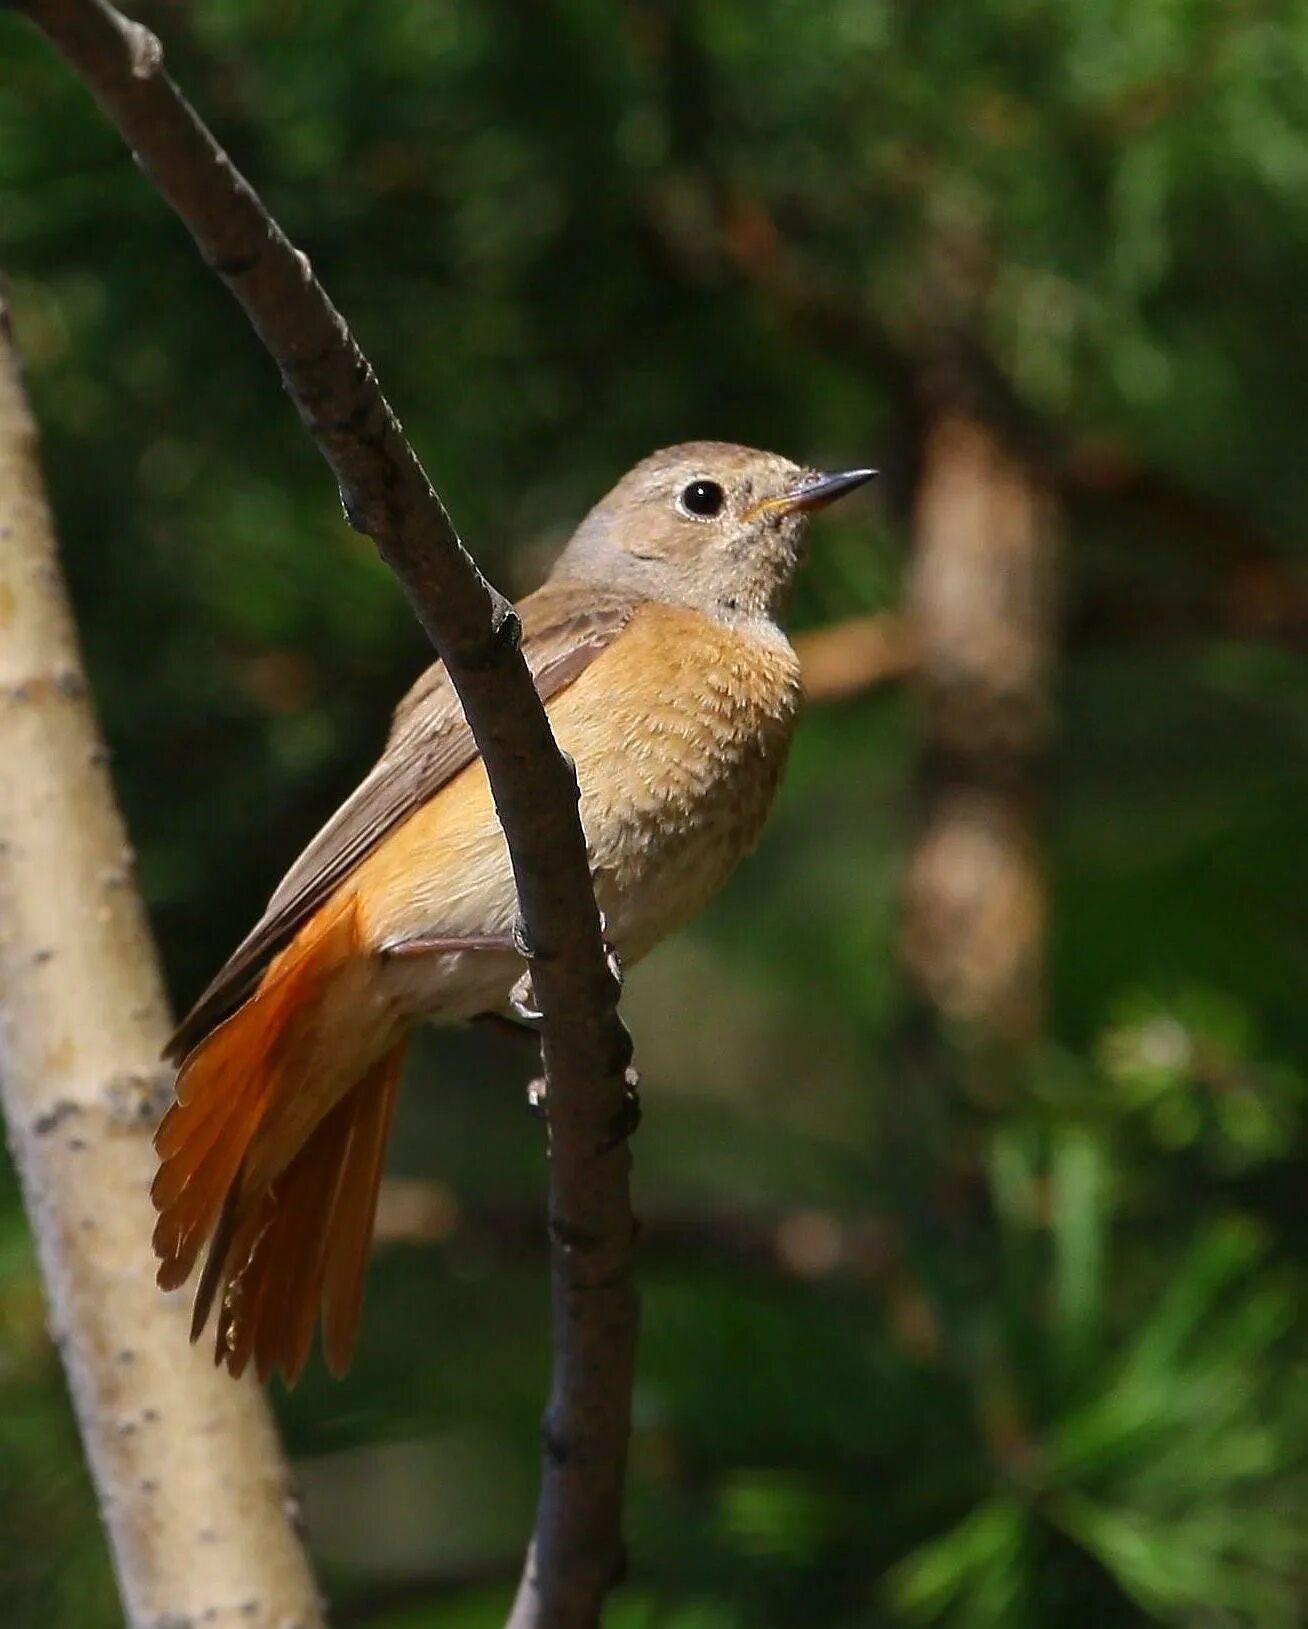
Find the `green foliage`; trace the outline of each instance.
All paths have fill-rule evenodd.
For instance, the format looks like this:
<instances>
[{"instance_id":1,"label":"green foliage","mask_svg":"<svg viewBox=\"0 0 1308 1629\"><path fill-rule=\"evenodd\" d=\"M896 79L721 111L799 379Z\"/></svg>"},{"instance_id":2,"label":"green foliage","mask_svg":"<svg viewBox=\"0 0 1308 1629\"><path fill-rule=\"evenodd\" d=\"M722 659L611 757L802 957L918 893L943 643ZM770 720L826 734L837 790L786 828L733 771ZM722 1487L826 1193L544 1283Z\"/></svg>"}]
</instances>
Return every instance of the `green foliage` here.
<instances>
[{"instance_id":1,"label":"green foliage","mask_svg":"<svg viewBox=\"0 0 1308 1629\"><path fill-rule=\"evenodd\" d=\"M651 1225L630 1504L631 1579L612 1605L613 1629L1276 1628L1308 1617L1308 1486L1304 874L1308 693L1301 639L1307 419L1308 9L1216 0L942 0L426 0L198 0L187 8L143 3L180 77L347 311L473 547L506 587L530 587L577 516L639 454L690 435L745 439L819 462L871 457L885 466L887 500L823 520L796 612L809 625L896 601L921 383L941 354L979 358L1012 399L1074 446L1114 447L1190 506L1069 499L1069 628L1048 797L1052 923L1048 1044L999 1102L977 1107L966 1055L919 1049L894 950L919 719L902 695L875 695L812 714L763 849L707 919L635 974L627 1003L646 1074L646 1119L636 1150L640 1208L653 1222L719 1220L685 1247ZM340 519L333 490L241 319L74 82L14 17L0 17L0 242L88 657L169 978L185 1000L248 925L284 865L362 770L424 646L386 572ZM357 1369L339 1386L316 1371L278 1404L339 1621L385 1629L469 1629L501 1623L530 1509L548 1346L545 1284L513 1224L541 1198L541 1131L520 1106L525 1059L478 1036L424 1041L403 1106L392 1164L500 1223L379 1256ZM12 1183L4 1186L0 1234L0 1617L21 1629L108 1629L118 1613ZM1298 603L1298 637L1263 640Z\"/></svg>"},{"instance_id":2,"label":"green foliage","mask_svg":"<svg viewBox=\"0 0 1308 1629\"><path fill-rule=\"evenodd\" d=\"M1300 1072L1285 1062L1250 1057L1257 1048L1248 1013L1221 992L1191 989L1169 1003L1138 995L1122 1004L1117 1020L1104 1034L1098 1051L1102 1068L1119 1093L1123 1109L1142 1119L1151 1141L1163 1150L1193 1150L1219 1171L1234 1173L1272 1160L1291 1158L1303 1142L1304 1083Z\"/></svg>"},{"instance_id":3,"label":"green foliage","mask_svg":"<svg viewBox=\"0 0 1308 1629\"><path fill-rule=\"evenodd\" d=\"M911 1556L894 1575L895 1597L910 1622L1043 1623L1060 1586L1049 1574L1060 1541L1076 1546L1145 1612L1162 1620L1288 1625L1299 1621L1302 1440L1268 1427L1279 1389L1293 1383L1294 1283L1269 1267L1257 1226L1242 1216L1213 1220L1188 1249L1167 1254L1167 1281L1142 1305L1138 1290L1162 1266L1135 1258L1114 1275L1104 1271L1115 1208L1108 1195L1113 1149L1082 1128L1063 1124L1041 1139L1001 1132L992 1146L991 1191L1006 1240L1002 1270L1010 1317L980 1400L995 1468L995 1488L952 1529ZM1129 1329L1115 1330L1123 1306L1133 1309Z\"/></svg>"}]
</instances>

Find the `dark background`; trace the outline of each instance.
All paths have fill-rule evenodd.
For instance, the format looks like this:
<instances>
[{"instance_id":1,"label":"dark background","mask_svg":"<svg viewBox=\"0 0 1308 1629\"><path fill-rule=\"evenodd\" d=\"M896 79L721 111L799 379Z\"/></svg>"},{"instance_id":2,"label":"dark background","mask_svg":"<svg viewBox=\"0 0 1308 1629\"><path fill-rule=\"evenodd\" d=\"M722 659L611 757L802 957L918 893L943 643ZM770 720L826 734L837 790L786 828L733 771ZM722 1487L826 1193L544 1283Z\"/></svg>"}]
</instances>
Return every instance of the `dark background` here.
<instances>
[{"instance_id":1,"label":"dark background","mask_svg":"<svg viewBox=\"0 0 1308 1629\"><path fill-rule=\"evenodd\" d=\"M645 1076L646 1119L635 1145L644 1315L629 1507L631 1578L611 1608L615 1629L851 1629L855 1626L1295 1625L1308 1619L1308 1314L1305 1297L1308 621L1302 518L1308 481L1308 7L1255 0L632 0L153 0L172 66L348 314L470 545L507 590L531 588L581 512L645 451L692 436L745 440L817 465L880 463L880 488L822 520L796 611L800 629L917 609L920 667L810 708L766 842L707 916L633 975L625 1004ZM368 763L425 648L390 576L341 520L332 486L243 320L75 83L16 19L0 19L0 245L84 641L174 996L188 1001L249 924L285 865ZM315 1554L344 1626L475 1629L500 1623L530 1520L548 1348L540 1127L522 1106L530 1059L492 1037L433 1033L415 1050L357 1364L341 1385L314 1368L277 1406L305 1490ZM0 1611L14 1628L99 1629L119 1616L12 1178L0 1198Z\"/></svg>"}]
</instances>

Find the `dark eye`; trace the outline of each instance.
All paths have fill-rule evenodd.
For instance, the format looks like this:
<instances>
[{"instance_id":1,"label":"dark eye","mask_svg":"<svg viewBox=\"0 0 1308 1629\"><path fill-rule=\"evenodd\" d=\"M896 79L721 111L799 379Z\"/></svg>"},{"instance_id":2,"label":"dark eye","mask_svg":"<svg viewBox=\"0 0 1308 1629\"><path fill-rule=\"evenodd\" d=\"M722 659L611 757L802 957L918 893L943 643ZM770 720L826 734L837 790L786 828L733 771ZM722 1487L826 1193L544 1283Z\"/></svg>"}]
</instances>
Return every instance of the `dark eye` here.
<instances>
[{"instance_id":1,"label":"dark eye","mask_svg":"<svg viewBox=\"0 0 1308 1629\"><path fill-rule=\"evenodd\" d=\"M678 505L684 513L697 518L711 518L719 513L725 501L724 489L716 482L701 479L693 481L683 489L678 498Z\"/></svg>"}]
</instances>

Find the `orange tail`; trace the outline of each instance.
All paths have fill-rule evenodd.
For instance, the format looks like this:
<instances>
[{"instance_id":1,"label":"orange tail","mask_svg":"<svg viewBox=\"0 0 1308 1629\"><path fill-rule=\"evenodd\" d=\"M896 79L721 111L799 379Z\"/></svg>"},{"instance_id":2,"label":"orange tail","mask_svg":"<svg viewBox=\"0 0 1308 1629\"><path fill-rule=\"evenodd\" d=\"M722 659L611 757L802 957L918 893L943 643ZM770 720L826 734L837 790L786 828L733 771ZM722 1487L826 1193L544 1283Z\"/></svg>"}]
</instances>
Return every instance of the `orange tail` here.
<instances>
[{"instance_id":1,"label":"orange tail","mask_svg":"<svg viewBox=\"0 0 1308 1629\"><path fill-rule=\"evenodd\" d=\"M360 1061L360 1079L341 1081L338 1047L334 1084L316 1046L334 979L358 953L355 900L349 896L320 911L269 969L255 995L190 1053L179 1074L176 1100L155 1134L161 1164L151 1192L159 1214L154 1236L160 1287L173 1289L189 1278L205 1240L212 1238L196 1299L191 1338L197 1338L218 1301L216 1360L238 1376L253 1356L262 1379L278 1366L292 1383L304 1368L321 1304L327 1365L337 1375L348 1366L357 1334L376 1203L405 1041Z\"/></svg>"}]
</instances>

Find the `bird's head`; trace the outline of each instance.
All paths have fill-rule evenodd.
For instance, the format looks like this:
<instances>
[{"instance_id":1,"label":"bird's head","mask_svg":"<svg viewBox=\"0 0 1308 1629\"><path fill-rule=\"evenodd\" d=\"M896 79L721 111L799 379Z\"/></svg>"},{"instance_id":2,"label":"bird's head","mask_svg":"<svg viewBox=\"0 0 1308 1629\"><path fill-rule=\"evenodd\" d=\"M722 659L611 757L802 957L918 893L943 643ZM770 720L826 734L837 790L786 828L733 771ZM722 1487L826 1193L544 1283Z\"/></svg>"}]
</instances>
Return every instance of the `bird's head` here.
<instances>
[{"instance_id":1,"label":"bird's head","mask_svg":"<svg viewBox=\"0 0 1308 1629\"><path fill-rule=\"evenodd\" d=\"M591 582L654 601L692 608L725 620L777 620L784 612L795 571L802 557L809 516L869 480L876 472L863 467L824 475L771 453L728 443L692 442L657 451L633 467L581 522L554 569L553 579Z\"/></svg>"}]
</instances>

